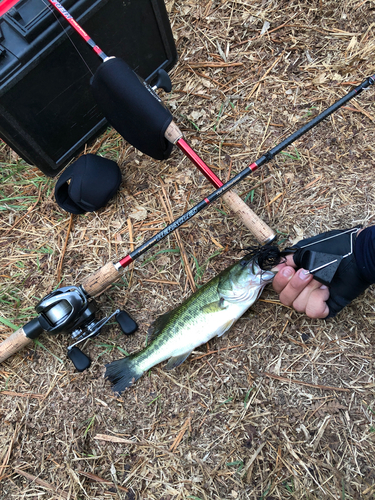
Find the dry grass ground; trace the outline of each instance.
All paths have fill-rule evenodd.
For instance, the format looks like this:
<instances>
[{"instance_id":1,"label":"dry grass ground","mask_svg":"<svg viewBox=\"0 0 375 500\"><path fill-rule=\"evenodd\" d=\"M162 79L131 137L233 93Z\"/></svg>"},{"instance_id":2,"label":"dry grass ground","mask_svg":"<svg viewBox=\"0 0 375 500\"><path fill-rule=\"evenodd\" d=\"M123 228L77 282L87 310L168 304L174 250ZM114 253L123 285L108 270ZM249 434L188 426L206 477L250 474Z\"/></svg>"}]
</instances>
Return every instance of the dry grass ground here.
<instances>
[{"instance_id":1,"label":"dry grass ground","mask_svg":"<svg viewBox=\"0 0 375 500\"><path fill-rule=\"evenodd\" d=\"M185 363L170 373L156 366L120 398L115 397L103 376L104 364L143 347L148 325L160 314L174 307L192 293L174 234L126 271L123 279L97 300L103 316L118 307L128 310L141 326L132 338L125 338L113 324L84 348L93 361L89 370L78 374L66 356L67 336L43 336L29 349L23 350L0 366L0 499L72 499L172 500L368 499L375 498L374 289L370 289L333 320L312 320L282 305L270 286L256 305L225 336L197 350ZM173 92L163 97L192 145L223 180L232 176L375 71L374 57L375 1L364 0L168 0L167 5L180 59L172 72ZM118 162L124 177L119 193L103 210L72 218L53 201L54 180L46 178L38 169L28 166L5 145L1 145L1 286L0 339L4 339L13 331L9 324L20 326L33 317L36 301L58 286L76 284L110 260L117 261L167 223L166 202L171 204L174 219L213 189L177 149L163 164L140 154L111 131L86 148ZM321 231L374 223L375 89L370 89L301 139L237 188L254 210L279 232L282 246ZM239 251L255 241L219 201L185 225L180 234L196 284L202 284L240 256ZM106 40L97 40L104 50Z\"/></svg>"}]
</instances>

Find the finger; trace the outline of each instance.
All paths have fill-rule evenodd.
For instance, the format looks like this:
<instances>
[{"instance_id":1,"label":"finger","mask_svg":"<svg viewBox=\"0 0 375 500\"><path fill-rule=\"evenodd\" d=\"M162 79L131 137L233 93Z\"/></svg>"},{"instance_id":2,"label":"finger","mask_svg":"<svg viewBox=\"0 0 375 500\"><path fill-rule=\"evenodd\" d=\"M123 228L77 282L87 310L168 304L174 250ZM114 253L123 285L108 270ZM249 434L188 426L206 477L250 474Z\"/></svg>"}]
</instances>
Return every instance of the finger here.
<instances>
[{"instance_id":1,"label":"finger","mask_svg":"<svg viewBox=\"0 0 375 500\"><path fill-rule=\"evenodd\" d=\"M326 302L330 295L328 287L322 285L320 288L315 290L311 293L309 302L307 304L305 314L311 318L325 318L329 313L329 308Z\"/></svg>"},{"instance_id":2,"label":"finger","mask_svg":"<svg viewBox=\"0 0 375 500\"><path fill-rule=\"evenodd\" d=\"M298 312L305 312L307 307L311 300L311 296L314 291L321 288L322 284L317 281L313 279L299 294L294 301L292 305L294 309Z\"/></svg>"},{"instance_id":3,"label":"finger","mask_svg":"<svg viewBox=\"0 0 375 500\"><path fill-rule=\"evenodd\" d=\"M273 280L273 288L279 295L282 291L288 284L295 274L295 270L291 267L284 264L277 266L280 268L275 276Z\"/></svg>"},{"instance_id":4,"label":"finger","mask_svg":"<svg viewBox=\"0 0 375 500\"><path fill-rule=\"evenodd\" d=\"M289 254L284 258L283 256L282 261L282 262L273 268L272 271L276 271L276 272L280 271L283 267L288 266L295 268L297 267L293 259L293 254Z\"/></svg>"},{"instance_id":5,"label":"finger","mask_svg":"<svg viewBox=\"0 0 375 500\"><path fill-rule=\"evenodd\" d=\"M280 295L280 299L283 304L291 307L296 299L300 294L313 279L313 275L308 273L309 272L303 269L299 269L290 280L289 282L281 292ZM293 272L293 269L289 267L284 268L287 269L291 269Z\"/></svg>"},{"instance_id":6,"label":"finger","mask_svg":"<svg viewBox=\"0 0 375 500\"><path fill-rule=\"evenodd\" d=\"M297 267L294 261L293 256L295 254L288 254L286 257L286 263L289 267L290 266L294 268L298 268Z\"/></svg>"}]
</instances>

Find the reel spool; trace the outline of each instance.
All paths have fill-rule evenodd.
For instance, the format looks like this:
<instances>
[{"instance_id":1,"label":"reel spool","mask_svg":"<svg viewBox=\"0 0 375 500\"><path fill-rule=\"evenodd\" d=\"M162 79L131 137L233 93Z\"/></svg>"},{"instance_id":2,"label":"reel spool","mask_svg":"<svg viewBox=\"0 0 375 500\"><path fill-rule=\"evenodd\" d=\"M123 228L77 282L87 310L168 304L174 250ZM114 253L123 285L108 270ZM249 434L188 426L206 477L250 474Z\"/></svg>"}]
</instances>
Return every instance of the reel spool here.
<instances>
[{"instance_id":1,"label":"reel spool","mask_svg":"<svg viewBox=\"0 0 375 500\"><path fill-rule=\"evenodd\" d=\"M39 316L39 323L44 330L50 333L60 333L68 330L77 328L82 323L88 320L88 317L95 313L94 309L87 310L94 301L89 304L87 296L81 287L76 287L63 287L52 292L42 299L36 306L36 311Z\"/></svg>"},{"instance_id":2,"label":"reel spool","mask_svg":"<svg viewBox=\"0 0 375 500\"><path fill-rule=\"evenodd\" d=\"M109 316L98 320L94 318L97 311L97 307L94 300L89 301L87 296L82 287L63 287L52 292L45 297L37 304L36 309L38 316L39 326L49 333L65 333L72 332L71 335L75 342L68 349L67 356L71 360L78 371L83 371L89 367L91 363L91 359L77 347L78 344L90 338L94 338L99 334L103 326L113 318L117 321L122 331L126 335L131 335L137 330L138 326L126 311L117 310Z\"/></svg>"}]
</instances>

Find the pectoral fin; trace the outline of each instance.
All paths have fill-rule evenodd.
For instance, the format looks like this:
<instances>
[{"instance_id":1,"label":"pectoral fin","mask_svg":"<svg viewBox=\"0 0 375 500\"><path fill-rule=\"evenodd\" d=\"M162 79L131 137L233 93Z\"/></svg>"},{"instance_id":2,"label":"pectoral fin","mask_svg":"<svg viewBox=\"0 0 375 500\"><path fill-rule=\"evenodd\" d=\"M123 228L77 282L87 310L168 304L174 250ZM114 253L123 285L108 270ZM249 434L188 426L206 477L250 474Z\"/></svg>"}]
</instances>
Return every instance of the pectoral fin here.
<instances>
[{"instance_id":1,"label":"pectoral fin","mask_svg":"<svg viewBox=\"0 0 375 500\"><path fill-rule=\"evenodd\" d=\"M170 370L177 367L184 362L191 353L193 351L189 351L187 352L182 354L178 356L174 356L170 358L168 362L165 366L164 369L166 370Z\"/></svg>"},{"instance_id":2,"label":"pectoral fin","mask_svg":"<svg viewBox=\"0 0 375 500\"><path fill-rule=\"evenodd\" d=\"M225 332L229 330L234 323L235 323L236 319L233 319L222 325L222 327L219 332L218 330L217 337L221 337Z\"/></svg>"},{"instance_id":3,"label":"pectoral fin","mask_svg":"<svg viewBox=\"0 0 375 500\"><path fill-rule=\"evenodd\" d=\"M224 304L225 300L221 298L219 301L217 301L204 305L201 309L203 313L205 313L209 314L219 312L224 310L229 306Z\"/></svg>"}]
</instances>

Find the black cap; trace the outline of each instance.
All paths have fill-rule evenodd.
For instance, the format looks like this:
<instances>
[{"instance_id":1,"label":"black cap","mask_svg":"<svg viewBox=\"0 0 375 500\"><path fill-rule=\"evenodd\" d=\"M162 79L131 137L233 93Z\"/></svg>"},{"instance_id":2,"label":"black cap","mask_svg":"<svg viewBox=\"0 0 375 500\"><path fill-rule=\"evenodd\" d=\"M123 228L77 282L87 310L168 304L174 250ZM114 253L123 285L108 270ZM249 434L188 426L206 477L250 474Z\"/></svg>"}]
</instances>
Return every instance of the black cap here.
<instances>
[{"instance_id":1,"label":"black cap","mask_svg":"<svg viewBox=\"0 0 375 500\"><path fill-rule=\"evenodd\" d=\"M82 155L82 156L68 167L61 175L56 184L55 191L55 195L56 201L60 207L69 212L75 214L82 214L86 212L92 212L106 205L116 192L121 184L121 172L118 166L114 161L98 156L92 154Z\"/></svg>"}]
</instances>

